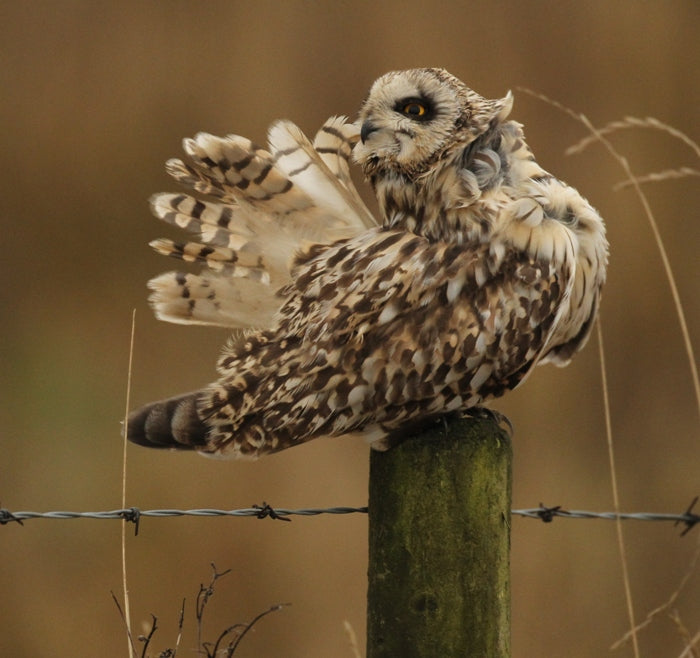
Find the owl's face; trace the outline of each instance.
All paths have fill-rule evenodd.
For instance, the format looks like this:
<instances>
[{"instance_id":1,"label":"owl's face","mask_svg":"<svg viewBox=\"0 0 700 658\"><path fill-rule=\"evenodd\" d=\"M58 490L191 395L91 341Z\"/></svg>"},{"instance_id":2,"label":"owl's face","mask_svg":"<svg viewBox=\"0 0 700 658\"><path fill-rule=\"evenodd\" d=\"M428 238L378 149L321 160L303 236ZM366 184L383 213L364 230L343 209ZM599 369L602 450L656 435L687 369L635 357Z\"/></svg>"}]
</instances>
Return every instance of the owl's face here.
<instances>
[{"instance_id":1,"label":"owl's face","mask_svg":"<svg viewBox=\"0 0 700 658\"><path fill-rule=\"evenodd\" d=\"M446 83L443 72L435 69L415 69L410 71L392 72L381 77L373 84L360 112L358 122L361 129L361 140L354 149L354 157L359 164L372 168L379 162L390 168L411 170L432 159L435 154L443 149L452 136L464 109L457 86L450 80Z\"/></svg>"},{"instance_id":2,"label":"owl's face","mask_svg":"<svg viewBox=\"0 0 700 658\"><path fill-rule=\"evenodd\" d=\"M485 129L489 119L497 115L504 119L510 109L510 95L507 99L507 108L500 104L506 100L492 101L484 99L443 69L426 68L386 73L373 84L359 114L358 122L361 132L361 140L354 149L354 157L368 176L379 170L395 171L410 176L423 173L451 147L470 142Z\"/></svg>"}]
</instances>

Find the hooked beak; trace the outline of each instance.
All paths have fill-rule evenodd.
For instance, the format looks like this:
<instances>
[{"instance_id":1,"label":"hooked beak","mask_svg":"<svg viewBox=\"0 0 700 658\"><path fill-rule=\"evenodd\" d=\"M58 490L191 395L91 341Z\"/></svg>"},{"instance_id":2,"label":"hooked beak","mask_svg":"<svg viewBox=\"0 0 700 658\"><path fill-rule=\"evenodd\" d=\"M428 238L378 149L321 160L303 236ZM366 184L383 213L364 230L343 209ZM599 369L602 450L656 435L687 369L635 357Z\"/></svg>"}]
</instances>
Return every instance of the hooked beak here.
<instances>
[{"instance_id":1,"label":"hooked beak","mask_svg":"<svg viewBox=\"0 0 700 658\"><path fill-rule=\"evenodd\" d=\"M371 121L367 120L362 124L360 133L360 137L363 144L365 143L372 133L378 130L378 127L374 125Z\"/></svg>"}]
</instances>

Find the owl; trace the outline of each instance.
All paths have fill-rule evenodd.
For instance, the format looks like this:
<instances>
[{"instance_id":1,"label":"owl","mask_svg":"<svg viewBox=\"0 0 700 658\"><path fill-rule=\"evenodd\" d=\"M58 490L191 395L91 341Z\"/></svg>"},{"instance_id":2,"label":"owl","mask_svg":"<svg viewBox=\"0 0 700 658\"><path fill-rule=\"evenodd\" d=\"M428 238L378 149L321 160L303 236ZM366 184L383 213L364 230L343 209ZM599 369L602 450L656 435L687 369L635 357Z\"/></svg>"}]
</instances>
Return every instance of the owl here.
<instances>
[{"instance_id":1,"label":"owl","mask_svg":"<svg viewBox=\"0 0 700 658\"><path fill-rule=\"evenodd\" d=\"M218 363L219 380L200 390L147 405L129 415L127 437L135 443L151 447L186 449L217 457L254 458L321 437L361 436L376 449L385 450L412 430L443 415L463 413L520 385L539 364L566 365L589 338L606 275L608 248L602 218L578 192L540 167L527 144L520 124L510 119L512 94L496 100L485 99L443 69L427 68L387 73L373 84L354 124L341 117L329 118L311 142L294 124L282 120L269 129L267 150L235 134L221 139L205 133L183 142L188 161L170 160L166 169L189 193L155 195L151 202L156 217L198 235L198 242L154 241L156 252L203 266L199 274L171 272L151 280L151 301L158 318L174 322L221 325L235 330ZM365 206L350 177L350 160L358 164L378 201L378 221Z\"/></svg>"}]
</instances>

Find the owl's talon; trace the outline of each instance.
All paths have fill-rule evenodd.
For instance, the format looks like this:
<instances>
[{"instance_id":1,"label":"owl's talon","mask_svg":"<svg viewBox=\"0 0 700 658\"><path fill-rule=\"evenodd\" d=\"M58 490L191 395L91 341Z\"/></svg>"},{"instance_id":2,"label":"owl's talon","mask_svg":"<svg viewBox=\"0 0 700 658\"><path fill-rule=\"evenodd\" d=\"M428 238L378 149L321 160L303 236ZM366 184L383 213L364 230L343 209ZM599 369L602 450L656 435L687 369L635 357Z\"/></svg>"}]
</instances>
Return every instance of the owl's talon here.
<instances>
[{"instance_id":1,"label":"owl's talon","mask_svg":"<svg viewBox=\"0 0 700 658\"><path fill-rule=\"evenodd\" d=\"M482 406L477 406L466 409L463 413L463 416L478 419L485 419L493 421L502 429L506 431L511 439L514 433L514 429L512 423L506 415L496 410Z\"/></svg>"}]
</instances>

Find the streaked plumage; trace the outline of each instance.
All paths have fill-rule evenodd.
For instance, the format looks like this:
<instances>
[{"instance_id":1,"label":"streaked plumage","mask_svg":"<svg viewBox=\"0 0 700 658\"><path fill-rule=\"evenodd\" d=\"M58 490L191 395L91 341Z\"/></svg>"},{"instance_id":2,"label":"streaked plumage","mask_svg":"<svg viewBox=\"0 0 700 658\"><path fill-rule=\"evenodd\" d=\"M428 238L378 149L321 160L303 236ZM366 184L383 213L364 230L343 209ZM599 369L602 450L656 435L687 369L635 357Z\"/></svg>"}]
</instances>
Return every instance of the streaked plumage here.
<instances>
[{"instance_id":1,"label":"streaked plumage","mask_svg":"<svg viewBox=\"0 0 700 658\"><path fill-rule=\"evenodd\" d=\"M155 216L200 235L201 243L178 244L160 239L151 244L158 252L205 265L200 275L167 273L150 282L156 315L164 320L222 325L247 330L234 336L218 362L219 380L204 390L146 406L130 416L128 438L143 445L195 449L203 453L229 457L255 457L322 436L362 435L380 450L416 423L446 413L468 409L519 385L537 363L565 365L588 338L605 278L607 247L603 221L585 199L537 165L518 124L508 119L513 97L487 101L441 68L388 73L373 84L355 125L335 117L324 124L313 144L289 121L272 125L267 151L241 137L200 135L184 143L190 164L171 159L167 170L181 183L204 196L203 200L184 194L160 194L151 201ZM348 161L354 144L354 155L377 195L382 220L377 227L350 180Z\"/></svg>"}]
</instances>

